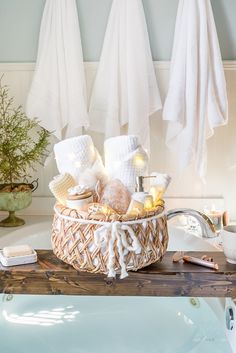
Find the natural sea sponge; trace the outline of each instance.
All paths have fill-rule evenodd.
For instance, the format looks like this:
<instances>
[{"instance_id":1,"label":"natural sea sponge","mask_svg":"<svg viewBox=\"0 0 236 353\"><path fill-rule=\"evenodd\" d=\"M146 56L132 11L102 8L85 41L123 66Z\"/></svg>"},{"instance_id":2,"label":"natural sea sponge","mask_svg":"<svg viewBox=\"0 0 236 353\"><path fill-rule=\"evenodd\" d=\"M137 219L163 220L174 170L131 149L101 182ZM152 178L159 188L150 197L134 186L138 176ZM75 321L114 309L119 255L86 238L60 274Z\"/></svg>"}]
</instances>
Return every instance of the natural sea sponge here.
<instances>
[{"instance_id":1,"label":"natural sea sponge","mask_svg":"<svg viewBox=\"0 0 236 353\"><path fill-rule=\"evenodd\" d=\"M120 214L124 214L126 213L130 203L131 199L131 194L121 181L117 179L112 179L114 180L109 181L103 189L101 195L101 197L100 202L109 206L118 213Z\"/></svg>"}]
</instances>

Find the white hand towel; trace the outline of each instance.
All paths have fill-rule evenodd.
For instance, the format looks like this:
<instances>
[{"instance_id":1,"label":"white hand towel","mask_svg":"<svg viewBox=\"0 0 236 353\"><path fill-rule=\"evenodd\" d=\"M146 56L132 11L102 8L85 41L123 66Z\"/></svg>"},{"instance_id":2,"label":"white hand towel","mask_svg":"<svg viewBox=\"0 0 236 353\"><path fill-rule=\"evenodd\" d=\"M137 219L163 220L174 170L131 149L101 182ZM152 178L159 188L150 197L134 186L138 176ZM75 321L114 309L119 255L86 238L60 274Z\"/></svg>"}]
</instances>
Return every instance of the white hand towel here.
<instances>
[{"instance_id":1,"label":"white hand towel","mask_svg":"<svg viewBox=\"0 0 236 353\"><path fill-rule=\"evenodd\" d=\"M87 184L84 179L86 177L91 183L91 179L94 179L94 175L99 177L97 179L103 179L103 175L105 174L105 170L100 156L94 145L91 137L87 135L83 135L81 136L75 137L64 140L54 145L54 151L58 170L60 174L68 173L72 175L78 183Z\"/></svg>"},{"instance_id":2,"label":"white hand towel","mask_svg":"<svg viewBox=\"0 0 236 353\"><path fill-rule=\"evenodd\" d=\"M120 136L111 138L106 140L104 145L105 159L105 165L106 171L111 179L118 179L128 188L130 192L135 192L136 180L137 176L143 176L147 175L148 171L148 156L144 149L140 146L139 140L137 136L130 135L128 136Z\"/></svg>"},{"instance_id":3,"label":"white hand towel","mask_svg":"<svg viewBox=\"0 0 236 353\"><path fill-rule=\"evenodd\" d=\"M153 172L149 175L154 177L155 178L151 178L150 181L150 186L160 186L166 191L171 181L171 177L167 174L164 174L156 172Z\"/></svg>"},{"instance_id":4,"label":"white hand towel","mask_svg":"<svg viewBox=\"0 0 236 353\"><path fill-rule=\"evenodd\" d=\"M226 124L228 117L228 107L226 85L218 40L210 0L180 0L177 17L171 67L169 90L164 107L163 115L163 119L169 121L166 141L167 145L175 151L181 171L193 162L200 177L204 180L206 169L207 154L206 151L206 139L210 138L214 133L214 128Z\"/></svg>"},{"instance_id":5,"label":"white hand towel","mask_svg":"<svg viewBox=\"0 0 236 353\"><path fill-rule=\"evenodd\" d=\"M92 93L89 112L92 130L104 133L106 137L110 137L120 135L121 127L128 123L128 133L138 135L141 143L145 148L149 149L149 116L161 108L161 102L155 74L153 64L143 6L141 0L114 0L112 6L106 32L99 66Z\"/></svg>"},{"instance_id":6,"label":"white hand towel","mask_svg":"<svg viewBox=\"0 0 236 353\"><path fill-rule=\"evenodd\" d=\"M87 102L83 58L77 9L75 0L47 0L44 11L41 26L37 61L34 75L26 106L26 112L29 117L36 117L40 119L42 126L48 130L53 132L58 139L77 135L83 126L88 128Z\"/></svg>"}]
</instances>

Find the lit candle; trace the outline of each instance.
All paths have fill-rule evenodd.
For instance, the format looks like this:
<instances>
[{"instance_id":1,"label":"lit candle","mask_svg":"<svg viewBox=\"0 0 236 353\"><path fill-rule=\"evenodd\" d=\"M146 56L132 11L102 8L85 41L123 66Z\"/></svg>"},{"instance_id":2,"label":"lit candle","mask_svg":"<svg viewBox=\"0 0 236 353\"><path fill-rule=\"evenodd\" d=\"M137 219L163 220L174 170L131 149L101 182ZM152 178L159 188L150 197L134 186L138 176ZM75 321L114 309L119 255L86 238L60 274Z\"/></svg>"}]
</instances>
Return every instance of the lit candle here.
<instances>
[{"instance_id":1,"label":"lit candle","mask_svg":"<svg viewBox=\"0 0 236 353\"><path fill-rule=\"evenodd\" d=\"M112 214L111 213L111 210L106 206L102 206L101 210L103 214L108 215Z\"/></svg>"},{"instance_id":2,"label":"lit candle","mask_svg":"<svg viewBox=\"0 0 236 353\"><path fill-rule=\"evenodd\" d=\"M153 197L152 195L148 195L145 197L144 208L147 212L148 211L152 210L153 206L154 206L153 203Z\"/></svg>"},{"instance_id":3,"label":"lit candle","mask_svg":"<svg viewBox=\"0 0 236 353\"><path fill-rule=\"evenodd\" d=\"M215 227L215 229L218 233L222 228L223 224L223 214L222 212L218 210L218 211L216 210L214 205L212 205L211 210L205 209L204 212L211 220L213 223Z\"/></svg>"},{"instance_id":4,"label":"lit candle","mask_svg":"<svg viewBox=\"0 0 236 353\"><path fill-rule=\"evenodd\" d=\"M158 173L154 172L155 173L151 173L151 176L156 179L152 179L151 181L150 188L150 194L152 194L154 199L154 204L156 205L163 197L167 189L167 188L171 181L171 177L169 175L165 174Z\"/></svg>"},{"instance_id":5,"label":"lit candle","mask_svg":"<svg viewBox=\"0 0 236 353\"><path fill-rule=\"evenodd\" d=\"M144 166L146 162L144 159L144 156L141 154L136 154L133 160L133 164L137 167L141 167L140 168L144 167Z\"/></svg>"},{"instance_id":6,"label":"lit candle","mask_svg":"<svg viewBox=\"0 0 236 353\"><path fill-rule=\"evenodd\" d=\"M149 191L153 198L154 204L155 206L162 197L164 193L164 189L162 187L158 186L151 186L150 191Z\"/></svg>"}]
</instances>

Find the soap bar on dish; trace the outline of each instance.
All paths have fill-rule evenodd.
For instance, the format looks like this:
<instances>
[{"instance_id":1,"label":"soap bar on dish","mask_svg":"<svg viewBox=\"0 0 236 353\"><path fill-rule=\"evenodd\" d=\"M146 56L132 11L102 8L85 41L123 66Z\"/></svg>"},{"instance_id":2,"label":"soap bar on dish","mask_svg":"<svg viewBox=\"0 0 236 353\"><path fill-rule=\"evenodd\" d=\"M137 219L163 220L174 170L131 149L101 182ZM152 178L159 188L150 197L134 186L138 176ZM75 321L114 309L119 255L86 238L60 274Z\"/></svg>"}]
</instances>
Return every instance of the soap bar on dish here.
<instances>
[{"instance_id":1,"label":"soap bar on dish","mask_svg":"<svg viewBox=\"0 0 236 353\"><path fill-rule=\"evenodd\" d=\"M3 266L15 266L20 265L31 264L37 262L37 254L35 250L34 249L32 253L28 255L18 256L8 257L4 256L3 251L0 251L0 261Z\"/></svg>"},{"instance_id":2,"label":"soap bar on dish","mask_svg":"<svg viewBox=\"0 0 236 353\"><path fill-rule=\"evenodd\" d=\"M14 257L30 255L32 254L34 250L28 245L18 245L20 246L16 246L4 247L2 252L4 257L11 258L9 257Z\"/></svg>"}]
</instances>

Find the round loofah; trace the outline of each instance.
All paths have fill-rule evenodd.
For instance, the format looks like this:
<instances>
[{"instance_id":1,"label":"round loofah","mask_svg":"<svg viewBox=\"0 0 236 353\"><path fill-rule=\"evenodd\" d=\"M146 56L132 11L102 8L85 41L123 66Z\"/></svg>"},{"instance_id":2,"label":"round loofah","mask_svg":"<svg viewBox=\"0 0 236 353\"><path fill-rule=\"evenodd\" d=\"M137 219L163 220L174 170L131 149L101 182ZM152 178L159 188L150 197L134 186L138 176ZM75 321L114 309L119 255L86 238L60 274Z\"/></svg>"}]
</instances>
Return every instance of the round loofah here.
<instances>
[{"instance_id":1,"label":"round loofah","mask_svg":"<svg viewBox=\"0 0 236 353\"><path fill-rule=\"evenodd\" d=\"M121 181L117 179L114 179L107 183L102 192L100 201L101 203L109 206L118 213L120 214L124 214L127 212L131 199L131 194L127 188L125 187Z\"/></svg>"}]
</instances>

